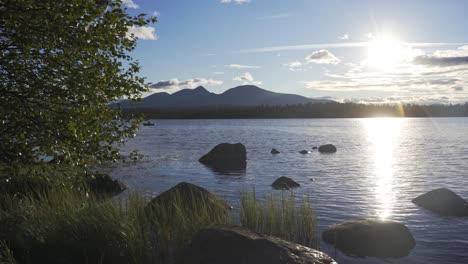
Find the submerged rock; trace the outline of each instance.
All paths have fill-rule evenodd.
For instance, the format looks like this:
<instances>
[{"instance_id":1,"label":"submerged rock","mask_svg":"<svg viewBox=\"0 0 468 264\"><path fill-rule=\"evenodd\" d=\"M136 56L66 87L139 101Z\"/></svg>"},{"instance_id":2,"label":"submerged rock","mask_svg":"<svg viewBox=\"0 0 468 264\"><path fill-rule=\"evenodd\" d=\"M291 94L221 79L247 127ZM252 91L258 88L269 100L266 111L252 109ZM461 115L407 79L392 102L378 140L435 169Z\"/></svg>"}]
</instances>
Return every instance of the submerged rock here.
<instances>
[{"instance_id":1,"label":"submerged rock","mask_svg":"<svg viewBox=\"0 0 468 264\"><path fill-rule=\"evenodd\" d=\"M333 144L327 144L325 145L321 145L318 149L319 152L324 153L334 153L338 150L337 149Z\"/></svg>"},{"instance_id":2,"label":"submerged rock","mask_svg":"<svg viewBox=\"0 0 468 264\"><path fill-rule=\"evenodd\" d=\"M277 150L278 149L273 148L271 151L271 154L278 154L281 152Z\"/></svg>"},{"instance_id":3,"label":"submerged rock","mask_svg":"<svg viewBox=\"0 0 468 264\"><path fill-rule=\"evenodd\" d=\"M419 196L411 201L415 204L429 210L441 215L448 216L468 216L468 202L462 198L452 191L446 188L439 188L426 193Z\"/></svg>"},{"instance_id":4,"label":"submerged rock","mask_svg":"<svg viewBox=\"0 0 468 264\"><path fill-rule=\"evenodd\" d=\"M122 192L127 189L127 186L118 180L114 179L108 175L106 174L97 174L90 180L89 184L91 191L97 195L101 195L110 196L116 195Z\"/></svg>"},{"instance_id":5,"label":"submerged rock","mask_svg":"<svg viewBox=\"0 0 468 264\"><path fill-rule=\"evenodd\" d=\"M247 157L246 156L246 149L244 145L240 143L235 144L225 143L221 143L214 147L211 151L200 158L199 162L212 168L216 171L224 172L225 171L230 171L245 170L246 166Z\"/></svg>"},{"instance_id":6,"label":"submerged rock","mask_svg":"<svg viewBox=\"0 0 468 264\"><path fill-rule=\"evenodd\" d=\"M185 182L181 182L173 187L154 198L148 203L147 208L154 206L161 206L165 208L169 208L171 206L180 206L183 208L181 209L194 210L198 207L205 206L213 210L218 209L225 210L231 207L223 200L219 198L205 189L196 185L189 183Z\"/></svg>"},{"instance_id":7,"label":"submerged rock","mask_svg":"<svg viewBox=\"0 0 468 264\"><path fill-rule=\"evenodd\" d=\"M281 177L277 179L272 183L272 187L275 189L280 190L288 190L291 188L295 188L300 186L301 185L290 178L282 176L283 177Z\"/></svg>"},{"instance_id":8,"label":"submerged rock","mask_svg":"<svg viewBox=\"0 0 468 264\"><path fill-rule=\"evenodd\" d=\"M271 237L249 231L248 229L236 226L214 226L212 227L203 229L196 234L190 245L181 259L180 264L217 264L221 263L226 264L322 264L329 264L336 263L331 257L324 253L295 243L286 241L275 237Z\"/></svg>"},{"instance_id":9,"label":"submerged rock","mask_svg":"<svg viewBox=\"0 0 468 264\"><path fill-rule=\"evenodd\" d=\"M298 152L301 154L306 154L310 153L306 150L302 150Z\"/></svg>"},{"instance_id":10,"label":"submerged rock","mask_svg":"<svg viewBox=\"0 0 468 264\"><path fill-rule=\"evenodd\" d=\"M395 221L372 219L367 219L363 220L357 220L331 226L322 233L322 237L325 242L334 245L346 254L355 256L364 257L369 256L387 258L396 258L408 255L415 245L415 241L409 229L404 225Z\"/></svg>"}]
</instances>

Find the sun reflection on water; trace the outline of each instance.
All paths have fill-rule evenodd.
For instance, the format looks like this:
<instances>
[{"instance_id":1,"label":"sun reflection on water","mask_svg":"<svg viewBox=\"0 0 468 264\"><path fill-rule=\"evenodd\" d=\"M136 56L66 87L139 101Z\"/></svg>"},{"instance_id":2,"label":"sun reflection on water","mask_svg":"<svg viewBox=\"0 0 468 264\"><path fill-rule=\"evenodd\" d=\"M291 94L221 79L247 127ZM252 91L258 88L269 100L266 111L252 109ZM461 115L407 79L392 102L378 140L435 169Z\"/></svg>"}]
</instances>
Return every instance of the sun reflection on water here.
<instances>
[{"instance_id":1,"label":"sun reflection on water","mask_svg":"<svg viewBox=\"0 0 468 264\"><path fill-rule=\"evenodd\" d=\"M391 216L394 204L394 177L395 167L394 169L395 160L404 122L406 120L399 118L374 118L363 120L366 133L367 139L370 144L371 156L371 163L373 167L375 179L375 185L374 192L377 204L377 211L376 213L379 218L386 219Z\"/></svg>"}]
</instances>

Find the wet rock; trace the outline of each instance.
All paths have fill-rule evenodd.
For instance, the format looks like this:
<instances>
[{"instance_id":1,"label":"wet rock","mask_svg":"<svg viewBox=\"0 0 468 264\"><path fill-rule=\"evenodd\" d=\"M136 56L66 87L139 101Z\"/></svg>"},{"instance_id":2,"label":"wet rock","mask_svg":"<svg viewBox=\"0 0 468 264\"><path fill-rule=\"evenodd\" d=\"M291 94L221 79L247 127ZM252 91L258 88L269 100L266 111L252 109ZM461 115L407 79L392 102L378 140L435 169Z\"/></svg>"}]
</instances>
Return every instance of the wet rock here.
<instances>
[{"instance_id":1,"label":"wet rock","mask_svg":"<svg viewBox=\"0 0 468 264\"><path fill-rule=\"evenodd\" d=\"M311 148L315 150L319 148L315 146Z\"/></svg>"},{"instance_id":2,"label":"wet rock","mask_svg":"<svg viewBox=\"0 0 468 264\"><path fill-rule=\"evenodd\" d=\"M302 150L298 152L301 154L306 154L310 153L306 150Z\"/></svg>"},{"instance_id":3,"label":"wet rock","mask_svg":"<svg viewBox=\"0 0 468 264\"><path fill-rule=\"evenodd\" d=\"M404 225L395 221L372 219L365 219L347 222L342 224L334 225L330 227L322 233L322 237L325 242L334 245L346 254L354 256L364 257L369 256L387 258L396 258L408 255L415 245L415 241L409 229Z\"/></svg>"},{"instance_id":4,"label":"wet rock","mask_svg":"<svg viewBox=\"0 0 468 264\"><path fill-rule=\"evenodd\" d=\"M271 151L271 154L278 154L281 152L277 150L278 149L273 148Z\"/></svg>"},{"instance_id":5,"label":"wet rock","mask_svg":"<svg viewBox=\"0 0 468 264\"><path fill-rule=\"evenodd\" d=\"M275 189L280 190L288 190L291 188L295 188L300 186L301 185L290 178L284 176L277 179L272 183L272 187Z\"/></svg>"},{"instance_id":6,"label":"wet rock","mask_svg":"<svg viewBox=\"0 0 468 264\"><path fill-rule=\"evenodd\" d=\"M116 195L122 192L127 189L127 186L123 183L118 180L114 179L108 175L106 174L97 174L90 180L89 185L92 192L99 196L111 196Z\"/></svg>"},{"instance_id":7,"label":"wet rock","mask_svg":"<svg viewBox=\"0 0 468 264\"><path fill-rule=\"evenodd\" d=\"M329 264L336 263L331 257L324 253L295 243L286 241L278 238L267 236L252 232L245 228L234 226L214 226L212 227L203 229L196 234L190 245L181 259L180 264L217 264L221 263L226 264L322 264Z\"/></svg>"},{"instance_id":8,"label":"wet rock","mask_svg":"<svg viewBox=\"0 0 468 264\"><path fill-rule=\"evenodd\" d=\"M217 171L221 172L234 171L245 170L247 157L246 156L246 150L244 145L240 143L235 144L225 143L221 143L214 147L211 151L200 158L199 162Z\"/></svg>"},{"instance_id":9,"label":"wet rock","mask_svg":"<svg viewBox=\"0 0 468 264\"><path fill-rule=\"evenodd\" d=\"M441 215L448 216L468 216L468 202L462 198L452 191L446 188L439 188L426 193L419 196L411 201L415 204L429 210Z\"/></svg>"},{"instance_id":10,"label":"wet rock","mask_svg":"<svg viewBox=\"0 0 468 264\"><path fill-rule=\"evenodd\" d=\"M318 149L319 152L322 153L334 153L338 150L337 149L333 144L327 144L325 145L321 145Z\"/></svg>"},{"instance_id":11,"label":"wet rock","mask_svg":"<svg viewBox=\"0 0 468 264\"><path fill-rule=\"evenodd\" d=\"M184 210L196 210L201 207L205 206L213 210L217 210L226 211L230 209L230 206L223 200L219 198L205 189L196 185L189 183L185 182L181 182L173 187L154 198L148 203L147 208L150 208L154 206L161 206L165 208L168 208L172 206L180 206Z\"/></svg>"}]
</instances>

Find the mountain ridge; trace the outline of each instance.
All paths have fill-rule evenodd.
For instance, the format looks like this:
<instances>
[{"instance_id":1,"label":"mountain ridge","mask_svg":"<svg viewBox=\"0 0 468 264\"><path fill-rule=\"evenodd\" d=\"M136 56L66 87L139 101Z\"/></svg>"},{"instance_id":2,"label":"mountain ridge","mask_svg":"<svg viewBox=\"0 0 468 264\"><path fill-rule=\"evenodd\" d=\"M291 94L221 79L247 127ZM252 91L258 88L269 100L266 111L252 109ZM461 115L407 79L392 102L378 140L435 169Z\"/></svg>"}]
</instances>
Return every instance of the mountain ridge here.
<instances>
[{"instance_id":1,"label":"mountain ridge","mask_svg":"<svg viewBox=\"0 0 468 264\"><path fill-rule=\"evenodd\" d=\"M220 94L210 92L202 86L192 89L184 89L171 94L164 92L152 94L144 98L139 102L134 102L127 100L122 101L119 103L122 108L146 108L172 108L176 109L183 108L213 107L232 106L244 106L277 105L281 106L288 105L293 105L309 103L325 103L333 101L322 99L314 99L295 94L278 93L263 89L253 85L242 85L227 90Z\"/></svg>"}]
</instances>

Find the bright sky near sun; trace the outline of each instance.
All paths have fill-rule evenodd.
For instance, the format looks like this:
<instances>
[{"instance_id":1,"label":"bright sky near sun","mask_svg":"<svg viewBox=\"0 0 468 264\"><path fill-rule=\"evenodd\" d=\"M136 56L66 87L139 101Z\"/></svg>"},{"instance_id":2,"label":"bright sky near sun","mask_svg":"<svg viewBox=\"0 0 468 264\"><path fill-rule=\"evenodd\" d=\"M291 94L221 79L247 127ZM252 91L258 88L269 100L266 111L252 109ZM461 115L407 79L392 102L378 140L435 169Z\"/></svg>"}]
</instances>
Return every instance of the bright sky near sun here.
<instances>
[{"instance_id":1,"label":"bright sky near sun","mask_svg":"<svg viewBox=\"0 0 468 264\"><path fill-rule=\"evenodd\" d=\"M153 84L153 92L163 91L172 92L201 85L211 91L218 93L242 84L253 84L268 90L285 93L295 93L310 97L330 97L336 100L362 102L383 102L456 103L468 101L468 0L414 0L369 1L337 0L149 0L124 0L130 13L156 14L158 22L150 27L129 29L140 38L139 45L133 55L140 61L142 68L141 75Z\"/></svg>"}]
</instances>

